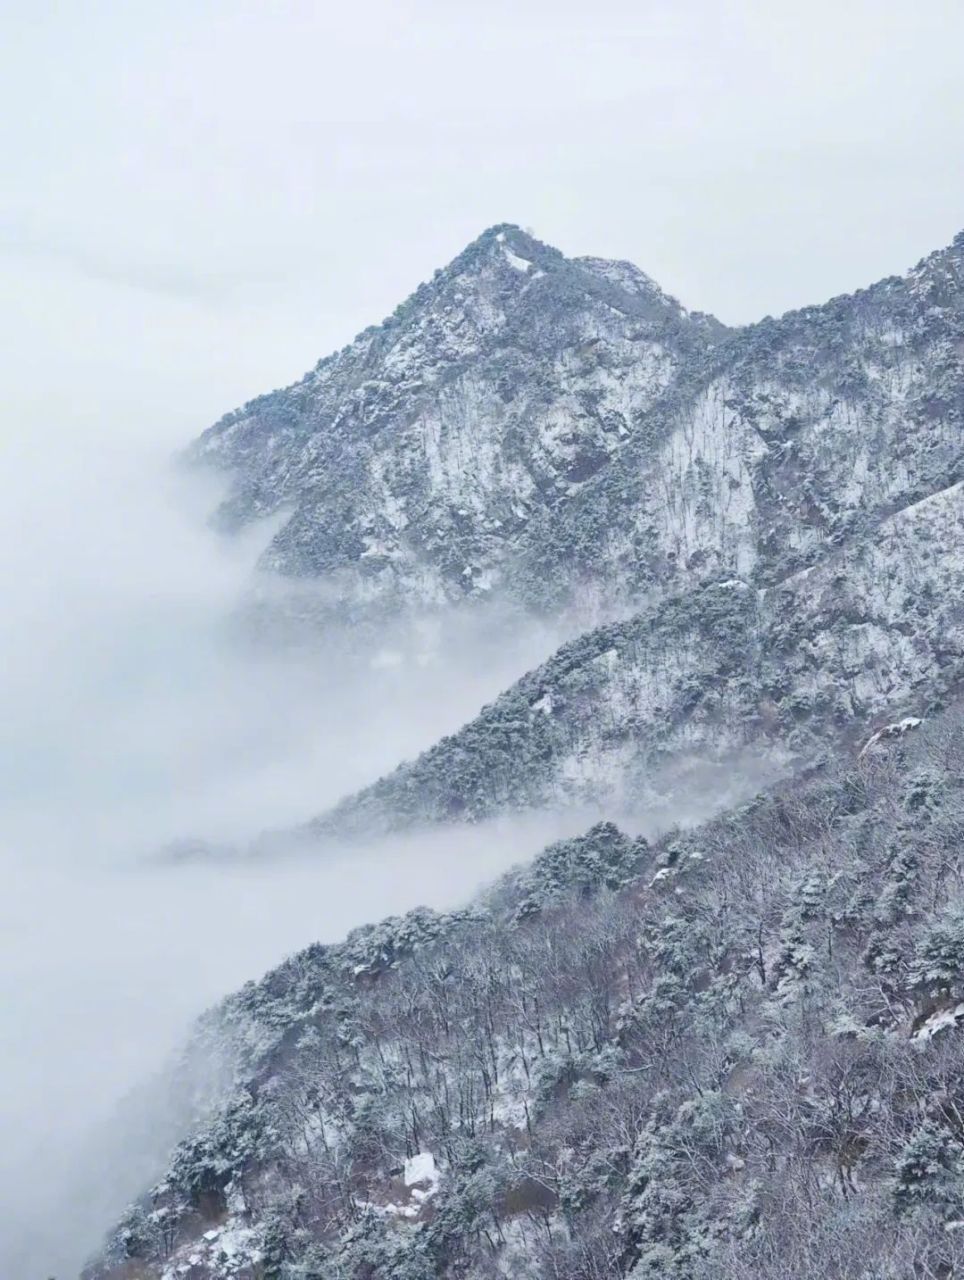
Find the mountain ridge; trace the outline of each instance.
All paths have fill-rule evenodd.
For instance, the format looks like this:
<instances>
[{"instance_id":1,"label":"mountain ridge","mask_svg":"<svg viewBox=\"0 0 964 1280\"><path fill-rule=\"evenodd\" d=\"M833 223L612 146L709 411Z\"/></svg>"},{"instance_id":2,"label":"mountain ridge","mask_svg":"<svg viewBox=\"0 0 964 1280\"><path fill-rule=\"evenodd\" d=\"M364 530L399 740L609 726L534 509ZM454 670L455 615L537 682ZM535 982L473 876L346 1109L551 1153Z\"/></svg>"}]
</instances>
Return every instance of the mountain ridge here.
<instances>
[{"instance_id":1,"label":"mountain ridge","mask_svg":"<svg viewBox=\"0 0 964 1280\"><path fill-rule=\"evenodd\" d=\"M437 608L446 602L503 593L526 607L552 611L609 597L625 609L652 591L677 590L735 572L773 580L809 562L876 513L959 479L964 327L964 234L901 277L734 331L686 311L637 269L596 259L569 259L509 225L489 229L379 327L370 328L291 387L252 402L205 432L189 456L226 471L234 487L220 514L228 527L273 512L288 512L263 561L270 571L325 584L323 617ZM921 439L907 440L908 421Z\"/></svg>"},{"instance_id":2,"label":"mountain ridge","mask_svg":"<svg viewBox=\"0 0 964 1280\"><path fill-rule=\"evenodd\" d=\"M644 799L646 768L693 752L711 760L749 746L768 745L776 761L813 760L828 737L861 731L869 719L905 699L907 712L964 679L964 573L959 552L964 544L964 484L959 483L896 512L868 544L845 550L759 593L738 580L664 601L645 614L607 625L567 643L546 664L529 673L463 729L305 828L309 837L342 838L355 832L339 820L386 804L382 832L413 822L488 817L505 808L592 802L613 805L624 791ZM492 789L495 777L504 776L505 793L499 801ZM834 683L853 689L846 697L835 696ZM559 734L547 730L561 716Z\"/></svg>"},{"instance_id":3,"label":"mountain ridge","mask_svg":"<svg viewBox=\"0 0 964 1280\"><path fill-rule=\"evenodd\" d=\"M747 605L731 653L750 661L731 717L744 737L755 734L782 764L811 757L841 716L858 723L894 694L885 681L877 701L857 700L846 712L804 714L793 700L815 695L786 689L788 642L777 615L788 608L798 623L797 679L806 680L806 646L852 647L865 665L898 672L927 703L926 681L938 677L938 641L918 636L917 653L901 651L901 610L874 606L864 561L903 585L905 612L924 614L923 584L941 601L936 610L949 644L943 676L957 680L959 621L950 602L962 586L957 568L964 450L964 237L962 232L951 245L926 256L908 273L753 326L700 338L603 467L533 515L501 567L504 587L514 571L526 606L564 612L585 571L584 613L618 618L581 634L457 733L303 827L308 839L344 838L351 830L340 822L397 792L376 826L492 816L491 771L512 775L502 805L610 803L625 784L638 791L646 752L667 763L690 747L717 755L748 744L696 728L707 710L720 637L710 637L704 658L674 672L680 691L639 705L642 671L623 655L600 684L593 636L610 652L609 636L620 636L632 653L674 651L693 646L666 619L688 617L693 638L718 610L718 591L740 590ZM419 328L434 299L463 306L465 274L496 271L495 299L506 282L514 299L523 298L530 278L555 273L569 286L574 265L588 264L610 301L629 286L676 324L686 312L633 265L589 258L571 261L510 224L489 229L401 306L388 324L360 335L388 343L364 353L381 368L396 351L393 334L402 333L421 359L429 356ZM572 652L591 654L577 676L595 690L609 736L559 710L580 703L539 672L564 669ZM857 574L863 622L813 610L818 582ZM498 334L499 361L505 361L506 312L481 306L484 290L471 303ZM392 451L414 447L411 434L398 434L390 417L376 429ZM364 505L367 489L352 466L343 500ZM442 753L464 778L451 785L428 766ZM571 360L571 316L548 344ZM297 833L266 834L251 846L258 853L277 848ZM560 317L541 302L536 345ZM443 375L458 380L476 373L442 354ZM562 717L561 745L531 745ZM499 763L489 758L486 725L503 741ZM498 523L491 542L499 554L514 537ZM317 366L335 368L341 355L360 358L355 342ZM554 706L543 718L526 709L545 698ZM266 429L258 418L244 423L257 437ZM524 701L504 724L500 709ZM560 568L571 596L559 598ZM428 791L440 797L422 809ZM577 327L586 319L576 300ZM345 605L336 585L334 608ZM876 553L889 546L890 564Z\"/></svg>"}]
</instances>

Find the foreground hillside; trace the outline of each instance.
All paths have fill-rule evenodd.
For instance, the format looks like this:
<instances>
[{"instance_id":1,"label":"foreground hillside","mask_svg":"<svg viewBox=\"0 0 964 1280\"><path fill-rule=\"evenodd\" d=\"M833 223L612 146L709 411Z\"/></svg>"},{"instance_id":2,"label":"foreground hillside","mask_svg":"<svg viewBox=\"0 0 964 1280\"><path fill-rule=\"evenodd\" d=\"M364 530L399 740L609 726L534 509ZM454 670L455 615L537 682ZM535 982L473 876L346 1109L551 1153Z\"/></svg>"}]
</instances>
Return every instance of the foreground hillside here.
<instances>
[{"instance_id":1,"label":"foreground hillside","mask_svg":"<svg viewBox=\"0 0 964 1280\"><path fill-rule=\"evenodd\" d=\"M311 948L222 1004L213 1024L238 1061L235 1087L207 1124L178 1149L164 1178L129 1214L87 1276L101 1280L356 1280L518 1276L576 1280L655 1276L697 1279L949 1276L964 1262L964 815L964 711L957 703L920 725L909 719L884 731L848 760L691 831L672 833L650 846L605 823L551 848L467 909L442 916L422 910L357 931L339 946Z\"/></svg>"}]
</instances>

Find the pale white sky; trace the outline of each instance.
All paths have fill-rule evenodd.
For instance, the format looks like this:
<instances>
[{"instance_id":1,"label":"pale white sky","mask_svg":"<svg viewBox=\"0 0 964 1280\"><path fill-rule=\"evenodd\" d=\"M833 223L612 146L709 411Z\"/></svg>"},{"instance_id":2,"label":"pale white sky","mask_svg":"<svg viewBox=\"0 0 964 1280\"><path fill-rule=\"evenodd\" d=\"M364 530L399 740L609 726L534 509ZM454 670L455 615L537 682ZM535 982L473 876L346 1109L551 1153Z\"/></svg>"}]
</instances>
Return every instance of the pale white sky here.
<instances>
[{"instance_id":1,"label":"pale white sky","mask_svg":"<svg viewBox=\"0 0 964 1280\"><path fill-rule=\"evenodd\" d=\"M383 315L487 225L517 221L566 252L630 257L686 303L736 323L824 298L904 269L964 226L964 5L958 0L688 0L358 0L351 4L280 0L5 1L0 92L4 164L0 225L6 300L0 323L6 435L55 431L180 442L247 397L289 381Z\"/></svg>"}]
</instances>

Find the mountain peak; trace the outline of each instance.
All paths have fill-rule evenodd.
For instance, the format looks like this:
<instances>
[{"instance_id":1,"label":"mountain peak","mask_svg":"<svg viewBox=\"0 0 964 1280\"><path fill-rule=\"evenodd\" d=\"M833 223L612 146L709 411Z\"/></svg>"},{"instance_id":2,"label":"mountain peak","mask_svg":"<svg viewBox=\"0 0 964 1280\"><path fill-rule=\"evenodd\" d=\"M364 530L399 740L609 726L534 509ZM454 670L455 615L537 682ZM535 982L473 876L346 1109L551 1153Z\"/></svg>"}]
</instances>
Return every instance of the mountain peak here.
<instances>
[{"instance_id":1,"label":"mountain peak","mask_svg":"<svg viewBox=\"0 0 964 1280\"><path fill-rule=\"evenodd\" d=\"M461 275L483 263L496 263L509 266L521 274L528 274L530 270L545 271L559 268L567 263L565 256L557 249L536 239L531 233L513 223L498 223L486 229L437 275L448 276Z\"/></svg>"},{"instance_id":2,"label":"mountain peak","mask_svg":"<svg viewBox=\"0 0 964 1280\"><path fill-rule=\"evenodd\" d=\"M464 258L473 261L497 262L510 268L521 277L537 278L541 275L566 275L572 288L604 298L612 305L637 311L644 307L648 319L680 319L688 315L684 307L645 272L629 260L616 260L595 256L566 257L560 250L537 239L531 232L511 223L501 223L486 229L451 266L461 266Z\"/></svg>"},{"instance_id":3,"label":"mountain peak","mask_svg":"<svg viewBox=\"0 0 964 1280\"><path fill-rule=\"evenodd\" d=\"M289 512L264 561L288 576L337 578L334 596L347 607L426 607L503 590L527 604L573 596L573 564L587 582L605 580L610 601L723 576L775 581L814 561L854 526L960 478L950 428L960 392L956 363L939 379L940 354L960 338L964 274L957 246L931 256L906 278L740 333L684 309L633 263L590 256L569 258L511 222L490 226L395 311L295 384L229 415L203 436L193 454L230 472L233 487L222 513L229 528L274 512ZM837 477L854 473L851 464L825 465L819 423L857 402L869 420L892 425L846 486ZM901 451L908 419L918 424L916 438L933 442L899 467L886 465L887 449ZM913 377L899 363L906 348L916 351ZM809 486L798 483L805 457Z\"/></svg>"},{"instance_id":4,"label":"mountain peak","mask_svg":"<svg viewBox=\"0 0 964 1280\"><path fill-rule=\"evenodd\" d=\"M417 595L425 603L494 591L519 534L535 518L607 468L686 362L711 349L719 335L703 318L692 317L632 263L568 257L512 222L490 226L398 307L390 317L320 363L301 381L231 414L202 436L192 455L231 470L235 485L222 513L228 527L282 509L294 510L268 552L267 564L297 577L342 572L358 600L408 595L417 577Z\"/></svg>"},{"instance_id":5,"label":"mountain peak","mask_svg":"<svg viewBox=\"0 0 964 1280\"><path fill-rule=\"evenodd\" d=\"M490 247L507 241L519 247L526 247L548 249L553 253L560 253L556 249L538 240L531 232L514 223L504 222L487 227L468 247L475 245Z\"/></svg>"}]
</instances>

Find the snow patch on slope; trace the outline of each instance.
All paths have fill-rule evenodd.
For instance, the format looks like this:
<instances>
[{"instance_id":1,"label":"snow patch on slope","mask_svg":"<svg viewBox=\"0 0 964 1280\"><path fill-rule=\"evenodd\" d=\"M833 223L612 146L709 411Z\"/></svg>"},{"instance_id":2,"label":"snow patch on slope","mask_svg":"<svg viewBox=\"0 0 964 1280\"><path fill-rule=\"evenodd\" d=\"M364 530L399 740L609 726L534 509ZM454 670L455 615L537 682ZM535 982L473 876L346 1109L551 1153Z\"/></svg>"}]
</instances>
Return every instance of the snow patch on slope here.
<instances>
[{"instance_id":1,"label":"snow patch on slope","mask_svg":"<svg viewBox=\"0 0 964 1280\"><path fill-rule=\"evenodd\" d=\"M506 259L513 268L520 272L527 273L532 265L530 261L520 256L514 252L506 245L503 250Z\"/></svg>"}]
</instances>

